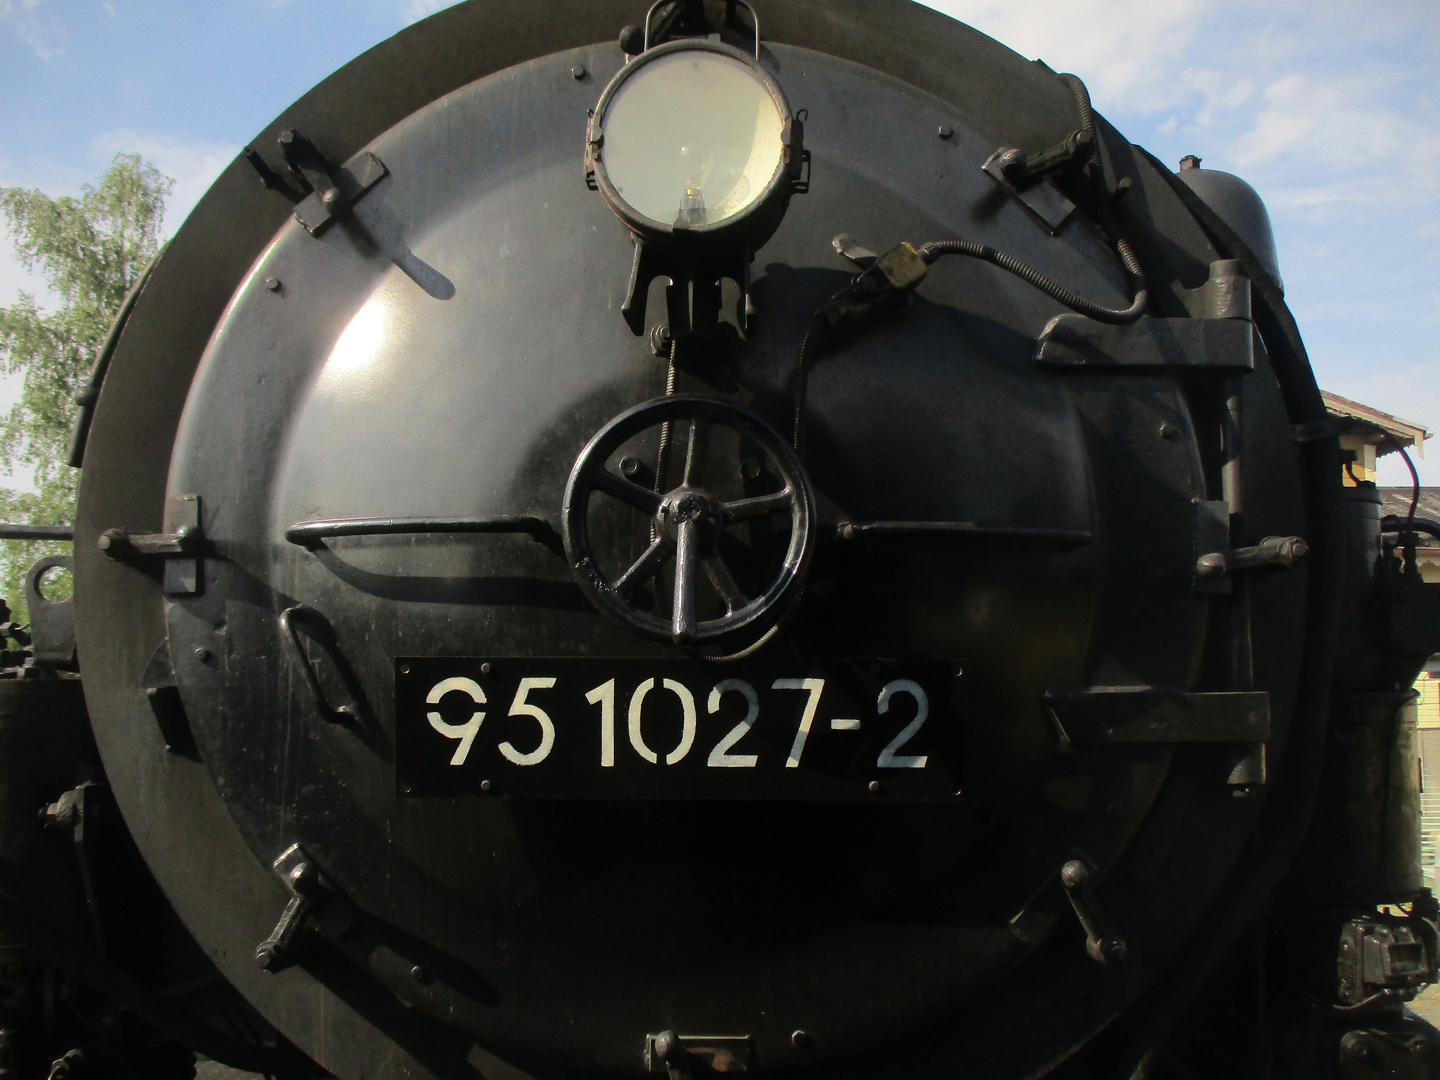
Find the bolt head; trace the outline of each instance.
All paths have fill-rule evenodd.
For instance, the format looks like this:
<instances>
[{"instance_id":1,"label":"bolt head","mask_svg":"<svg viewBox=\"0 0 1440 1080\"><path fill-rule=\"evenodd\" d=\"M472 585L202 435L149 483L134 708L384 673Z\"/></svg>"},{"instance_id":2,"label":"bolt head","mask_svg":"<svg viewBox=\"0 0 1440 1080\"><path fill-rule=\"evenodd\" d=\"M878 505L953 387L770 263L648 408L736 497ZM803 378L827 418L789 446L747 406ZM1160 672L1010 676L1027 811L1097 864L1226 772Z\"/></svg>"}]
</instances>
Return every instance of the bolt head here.
<instances>
[{"instance_id":1,"label":"bolt head","mask_svg":"<svg viewBox=\"0 0 1440 1080\"><path fill-rule=\"evenodd\" d=\"M631 456L627 456L621 459L620 465L621 471L624 476L628 478L633 478L639 473L641 466L639 460Z\"/></svg>"},{"instance_id":2,"label":"bolt head","mask_svg":"<svg viewBox=\"0 0 1440 1080\"><path fill-rule=\"evenodd\" d=\"M743 480L754 481L759 479L762 473L762 467L760 462L753 458L747 458L742 461L740 468L740 474Z\"/></svg>"},{"instance_id":3,"label":"bolt head","mask_svg":"<svg viewBox=\"0 0 1440 1080\"><path fill-rule=\"evenodd\" d=\"M1368 1059L1373 1055L1374 1049L1364 1037L1352 1032L1351 1036L1346 1038L1345 1052L1352 1060L1361 1061Z\"/></svg>"},{"instance_id":4,"label":"bolt head","mask_svg":"<svg viewBox=\"0 0 1440 1080\"><path fill-rule=\"evenodd\" d=\"M276 960L275 953L273 947L267 944L257 947L254 957L256 965L262 970L268 971L273 970Z\"/></svg>"},{"instance_id":5,"label":"bolt head","mask_svg":"<svg viewBox=\"0 0 1440 1080\"><path fill-rule=\"evenodd\" d=\"M1225 571L1225 558L1223 554L1218 552L1214 552L1201 556L1196 563L1196 573L1202 577L1214 577L1222 575Z\"/></svg>"}]
</instances>

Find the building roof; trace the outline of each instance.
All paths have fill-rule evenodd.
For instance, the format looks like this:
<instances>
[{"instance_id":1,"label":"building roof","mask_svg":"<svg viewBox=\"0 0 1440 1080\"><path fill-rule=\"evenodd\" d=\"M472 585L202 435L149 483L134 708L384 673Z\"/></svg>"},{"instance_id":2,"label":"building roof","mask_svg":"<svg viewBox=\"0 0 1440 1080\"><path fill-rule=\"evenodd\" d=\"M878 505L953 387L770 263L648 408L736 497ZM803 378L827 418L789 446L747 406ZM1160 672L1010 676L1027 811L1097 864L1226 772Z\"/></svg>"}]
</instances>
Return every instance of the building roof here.
<instances>
[{"instance_id":1,"label":"building roof","mask_svg":"<svg viewBox=\"0 0 1440 1080\"><path fill-rule=\"evenodd\" d=\"M1382 498L1381 514L1404 518L1408 513L1413 491L1412 486L1377 488ZM1415 517L1440 522L1440 487L1422 487L1416 509ZM1440 547L1440 540L1422 534L1420 546L1429 548Z\"/></svg>"},{"instance_id":2,"label":"building roof","mask_svg":"<svg viewBox=\"0 0 1440 1080\"><path fill-rule=\"evenodd\" d=\"M1352 421L1351 430L1369 430L1373 436L1363 440L1375 446L1377 458L1402 447L1406 449L1414 447L1416 456L1424 457L1424 441L1431 436L1423 425L1403 419L1329 392L1321 390L1322 398L1328 412L1342 421Z\"/></svg>"}]
</instances>

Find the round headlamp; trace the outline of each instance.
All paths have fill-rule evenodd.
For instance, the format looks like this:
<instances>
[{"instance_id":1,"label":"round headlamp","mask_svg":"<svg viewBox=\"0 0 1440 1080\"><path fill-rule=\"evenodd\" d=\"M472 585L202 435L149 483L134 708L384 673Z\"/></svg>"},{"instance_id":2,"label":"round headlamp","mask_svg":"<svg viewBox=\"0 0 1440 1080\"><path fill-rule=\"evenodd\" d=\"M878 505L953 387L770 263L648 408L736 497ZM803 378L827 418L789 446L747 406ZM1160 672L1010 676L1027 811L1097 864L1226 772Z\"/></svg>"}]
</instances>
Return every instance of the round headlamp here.
<instances>
[{"instance_id":1,"label":"round headlamp","mask_svg":"<svg viewBox=\"0 0 1440 1080\"><path fill-rule=\"evenodd\" d=\"M750 56L725 44L700 40L679 40L649 49L622 69L604 90L590 123L586 170L612 210L640 237L681 247L746 237L757 247L774 231L800 175L800 127L776 81Z\"/></svg>"}]
</instances>

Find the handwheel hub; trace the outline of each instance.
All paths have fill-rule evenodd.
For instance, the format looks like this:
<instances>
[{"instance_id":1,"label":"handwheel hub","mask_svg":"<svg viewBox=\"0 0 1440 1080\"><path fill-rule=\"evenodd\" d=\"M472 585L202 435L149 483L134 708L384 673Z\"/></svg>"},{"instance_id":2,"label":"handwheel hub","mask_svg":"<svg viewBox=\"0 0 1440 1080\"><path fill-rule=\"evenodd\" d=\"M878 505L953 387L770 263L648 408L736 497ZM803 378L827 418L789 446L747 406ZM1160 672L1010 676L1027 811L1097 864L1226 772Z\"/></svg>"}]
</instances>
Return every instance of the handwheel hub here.
<instances>
[{"instance_id":1,"label":"handwheel hub","mask_svg":"<svg viewBox=\"0 0 1440 1080\"><path fill-rule=\"evenodd\" d=\"M662 502L657 518L666 535L673 541L677 540L680 526L684 524L691 524L708 531L705 527L719 521L721 510L719 501L706 490L683 486L669 493Z\"/></svg>"}]
</instances>

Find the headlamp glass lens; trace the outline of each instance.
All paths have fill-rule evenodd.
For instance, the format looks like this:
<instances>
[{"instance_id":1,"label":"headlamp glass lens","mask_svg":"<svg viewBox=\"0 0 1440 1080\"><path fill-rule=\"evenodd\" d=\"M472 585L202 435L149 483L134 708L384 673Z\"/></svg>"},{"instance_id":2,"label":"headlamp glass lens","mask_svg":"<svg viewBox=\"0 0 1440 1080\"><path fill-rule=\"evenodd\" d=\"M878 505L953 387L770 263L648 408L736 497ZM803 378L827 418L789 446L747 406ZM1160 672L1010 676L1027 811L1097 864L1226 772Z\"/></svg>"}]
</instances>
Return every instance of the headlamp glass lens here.
<instances>
[{"instance_id":1,"label":"headlamp glass lens","mask_svg":"<svg viewBox=\"0 0 1440 1080\"><path fill-rule=\"evenodd\" d=\"M782 161L784 118L766 87L744 64L726 55L696 50L675 52L647 64L618 88L604 118L603 158L610 181L621 198L641 215L667 225L690 227L717 223L742 213L763 196Z\"/></svg>"}]
</instances>

